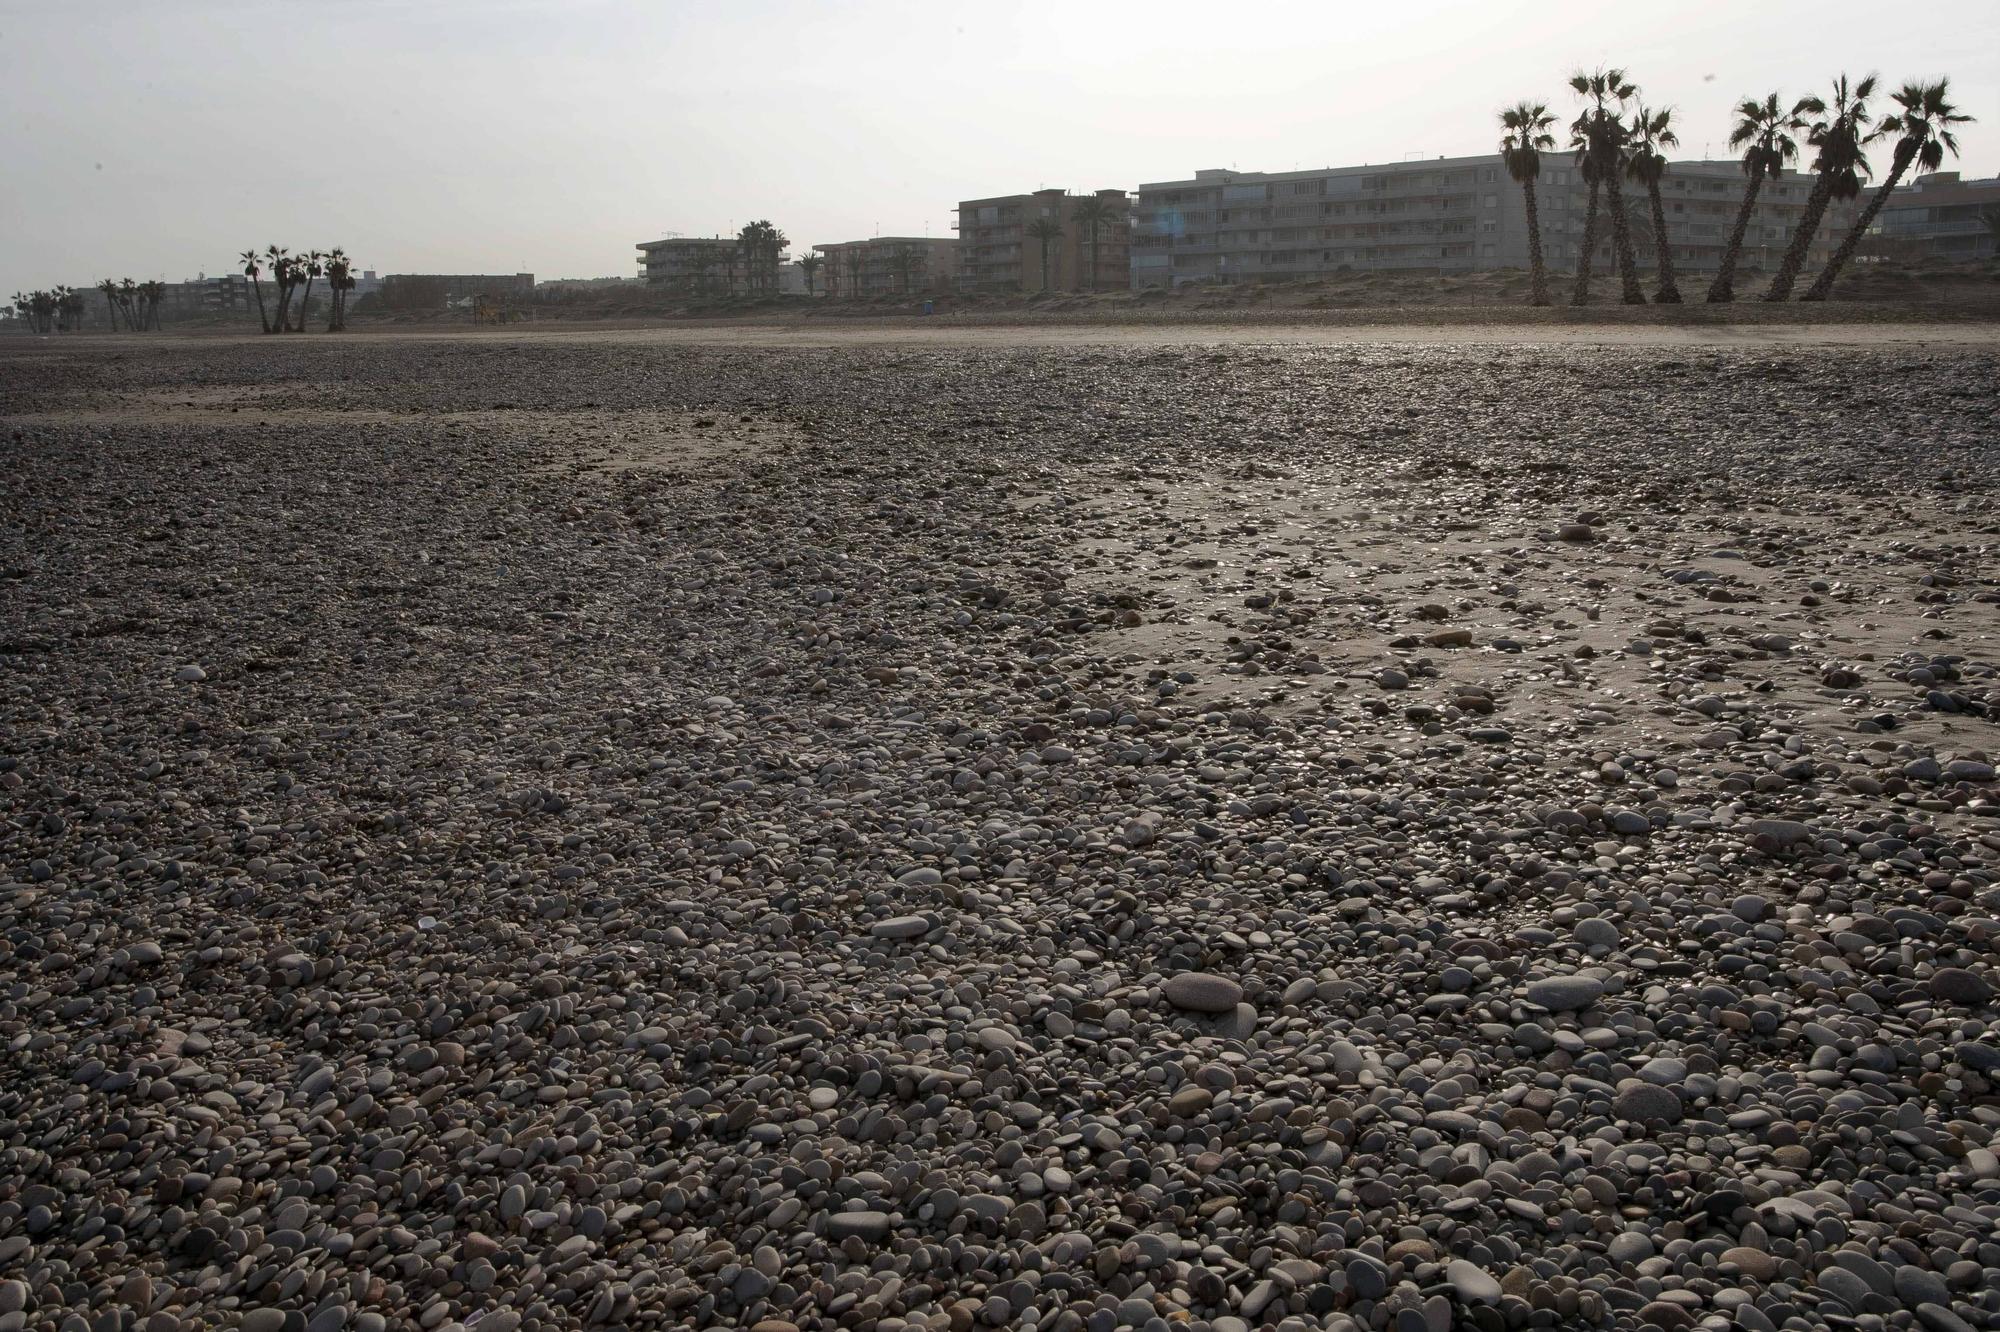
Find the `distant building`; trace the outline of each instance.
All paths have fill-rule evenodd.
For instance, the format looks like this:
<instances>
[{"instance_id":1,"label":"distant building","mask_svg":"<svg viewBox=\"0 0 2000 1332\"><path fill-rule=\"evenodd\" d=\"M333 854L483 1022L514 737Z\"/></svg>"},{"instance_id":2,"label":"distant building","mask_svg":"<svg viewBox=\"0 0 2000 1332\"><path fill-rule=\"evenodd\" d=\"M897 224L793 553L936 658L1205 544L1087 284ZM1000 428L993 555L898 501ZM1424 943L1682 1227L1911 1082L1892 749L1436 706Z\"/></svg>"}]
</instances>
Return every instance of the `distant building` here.
<instances>
[{"instance_id":1,"label":"distant building","mask_svg":"<svg viewBox=\"0 0 2000 1332\"><path fill-rule=\"evenodd\" d=\"M1454 271L1528 267L1529 253L1524 194L1497 153L1472 157L1278 173L1201 170L1191 179L1140 185L1132 239L1131 282L1136 287L1293 278L1349 270ZM1677 269L1691 274L1718 268L1739 207L1746 179L1734 160L1671 163L1661 185L1670 251ZM1568 155L1545 154L1536 193L1545 262L1554 270L1573 270L1579 258L1589 189ZM1747 231L1739 269L1769 271L1777 266L1805 204L1812 177L1790 170L1765 181ZM1640 268L1650 272L1655 264L1650 207L1644 187L1627 181L1622 188ZM1807 264L1822 262L1856 216L1854 203L1829 206ZM1611 228L1602 213L1594 270L1612 272Z\"/></svg>"},{"instance_id":2,"label":"distant building","mask_svg":"<svg viewBox=\"0 0 2000 1332\"><path fill-rule=\"evenodd\" d=\"M591 278L541 279L534 285L537 293L560 292L587 292L607 290L636 284L637 279L616 276Z\"/></svg>"},{"instance_id":3,"label":"distant building","mask_svg":"<svg viewBox=\"0 0 2000 1332\"><path fill-rule=\"evenodd\" d=\"M533 273L510 274L392 274L381 278L375 306L389 310L437 310L468 302L479 296L498 298L510 296L526 297L532 294L535 284Z\"/></svg>"},{"instance_id":4,"label":"distant building","mask_svg":"<svg viewBox=\"0 0 2000 1332\"><path fill-rule=\"evenodd\" d=\"M825 259L818 274L818 286L831 298L855 298L895 295L913 295L950 290L957 277L958 242L948 238L902 237L876 237L862 240L814 245Z\"/></svg>"},{"instance_id":5,"label":"distant building","mask_svg":"<svg viewBox=\"0 0 2000 1332\"><path fill-rule=\"evenodd\" d=\"M1129 196L1121 189L1101 189L1090 195L1072 195L1057 188L958 203L958 284L969 289L1032 292L1047 290L1084 290L1094 285L1107 289L1123 288L1128 281L1130 220ZM1076 218L1076 206L1086 198L1102 202L1108 215L1093 235ZM1049 273L1043 274L1043 245L1029 233L1031 225L1041 219L1053 220L1062 234L1048 245Z\"/></svg>"},{"instance_id":6,"label":"distant building","mask_svg":"<svg viewBox=\"0 0 2000 1332\"><path fill-rule=\"evenodd\" d=\"M2000 214L2000 176L1965 181L1957 171L1928 173L1891 195L1864 240L1864 253L1871 257L1909 261L1931 259L1964 261L1991 258L2000 253L1994 224L1987 219Z\"/></svg>"},{"instance_id":7,"label":"distant building","mask_svg":"<svg viewBox=\"0 0 2000 1332\"><path fill-rule=\"evenodd\" d=\"M641 273L647 285L662 286L688 294L745 295L758 292L737 237L674 237L639 243ZM779 268L781 285L784 262L781 254Z\"/></svg>"}]
</instances>

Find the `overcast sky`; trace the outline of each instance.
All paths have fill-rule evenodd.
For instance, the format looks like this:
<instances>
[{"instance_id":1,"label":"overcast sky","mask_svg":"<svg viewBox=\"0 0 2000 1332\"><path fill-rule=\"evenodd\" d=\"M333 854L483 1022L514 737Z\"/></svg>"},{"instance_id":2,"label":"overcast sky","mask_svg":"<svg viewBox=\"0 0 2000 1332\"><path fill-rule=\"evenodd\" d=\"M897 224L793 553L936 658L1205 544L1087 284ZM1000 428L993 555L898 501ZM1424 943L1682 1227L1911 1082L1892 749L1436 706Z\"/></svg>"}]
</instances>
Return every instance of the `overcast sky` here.
<instances>
[{"instance_id":1,"label":"overcast sky","mask_svg":"<svg viewBox=\"0 0 2000 1332\"><path fill-rule=\"evenodd\" d=\"M1683 155L1724 154L1730 106L1745 94L1817 90L1839 69L1903 79L1950 73L1959 104L1980 119L1960 135L1967 175L2000 169L2000 0L1920 0L1905 23L1875 0L1709 0L1660 4L1407 0L1368 4L1061 0L701 0L0 0L0 292L108 276L177 279L224 270L245 246L345 247L360 267L383 271L534 272L540 277L632 275L635 242L669 233L714 234L768 216L800 246L877 234L949 235L956 200L1056 185L1079 190L1182 178L1203 167L1274 170L1491 151L1497 107L1529 95L1568 113L1567 74L1613 61L1683 118Z\"/></svg>"}]
</instances>

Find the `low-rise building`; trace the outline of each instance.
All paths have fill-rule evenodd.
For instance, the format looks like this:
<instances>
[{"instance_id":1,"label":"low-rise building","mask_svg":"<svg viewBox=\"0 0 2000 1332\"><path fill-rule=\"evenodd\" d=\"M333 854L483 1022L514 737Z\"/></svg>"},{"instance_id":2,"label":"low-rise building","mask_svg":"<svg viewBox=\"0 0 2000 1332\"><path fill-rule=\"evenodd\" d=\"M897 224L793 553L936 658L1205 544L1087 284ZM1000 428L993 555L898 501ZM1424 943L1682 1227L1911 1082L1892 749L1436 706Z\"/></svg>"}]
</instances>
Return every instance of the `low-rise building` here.
<instances>
[{"instance_id":1,"label":"low-rise building","mask_svg":"<svg viewBox=\"0 0 2000 1332\"><path fill-rule=\"evenodd\" d=\"M908 237L891 236L837 243L822 243L813 247L824 257L817 283L830 299L854 299L877 296L907 296L949 290L957 278L958 241L948 238Z\"/></svg>"},{"instance_id":2,"label":"low-rise building","mask_svg":"<svg viewBox=\"0 0 2000 1332\"><path fill-rule=\"evenodd\" d=\"M1132 212L1126 190L1104 188L1086 195L1072 195L1061 189L1045 189L1030 193L962 201L957 205L958 285L973 290L1034 292L1121 288L1128 283ZM1053 222L1061 232L1047 243L1033 235L1036 222ZM1088 219L1090 207L1100 214L1095 222ZM1090 202L1081 218L1078 208Z\"/></svg>"},{"instance_id":3,"label":"low-rise building","mask_svg":"<svg viewBox=\"0 0 2000 1332\"><path fill-rule=\"evenodd\" d=\"M471 301L482 296L494 301L510 297L526 298L532 295L536 283L532 273L510 274L391 274L382 278L371 307L392 310L421 310L444 309Z\"/></svg>"},{"instance_id":4,"label":"low-rise building","mask_svg":"<svg viewBox=\"0 0 2000 1332\"><path fill-rule=\"evenodd\" d=\"M1277 173L1203 170L1190 179L1140 185L1132 238L1131 281L1135 287L1283 279L1352 270L1455 271L1528 267L1529 252L1525 198L1497 153L1470 157ZM1669 247L1677 269L1695 274L1718 268L1740 204L1746 179L1736 161L1672 162L1661 184ZM1569 157L1546 153L1535 191L1544 257L1551 270L1573 270L1579 261L1589 188ZM1790 170L1763 183L1738 264L1742 272L1775 268L1803 211L1812 177ZM1626 182L1623 194L1639 266L1650 273L1656 262L1650 206L1643 186ZM1856 215L1852 201L1829 206L1808 258L1809 265L1824 260ZM1594 269L1611 273L1611 226L1601 213Z\"/></svg>"},{"instance_id":5,"label":"low-rise building","mask_svg":"<svg viewBox=\"0 0 2000 1332\"><path fill-rule=\"evenodd\" d=\"M2000 252L2000 176L1966 181L1954 170L1919 175L1913 183L1893 193L1871 226L1862 251L1868 258L1913 261L1930 259L1961 261L1991 258Z\"/></svg>"}]
</instances>

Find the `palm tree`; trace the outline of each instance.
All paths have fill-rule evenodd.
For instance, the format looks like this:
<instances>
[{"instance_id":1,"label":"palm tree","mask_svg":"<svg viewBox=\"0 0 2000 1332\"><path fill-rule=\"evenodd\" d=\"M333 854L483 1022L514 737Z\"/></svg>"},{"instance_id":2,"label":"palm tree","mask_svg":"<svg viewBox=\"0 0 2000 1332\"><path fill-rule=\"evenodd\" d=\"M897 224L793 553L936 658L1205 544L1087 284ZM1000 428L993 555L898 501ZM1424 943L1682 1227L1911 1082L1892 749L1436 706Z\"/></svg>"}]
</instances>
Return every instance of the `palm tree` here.
<instances>
[{"instance_id":1,"label":"palm tree","mask_svg":"<svg viewBox=\"0 0 2000 1332\"><path fill-rule=\"evenodd\" d=\"M767 220L760 223L765 282L768 293L775 294L779 285L779 276L783 253L789 244L789 239L786 235Z\"/></svg>"},{"instance_id":2,"label":"palm tree","mask_svg":"<svg viewBox=\"0 0 2000 1332\"><path fill-rule=\"evenodd\" d=\"M266 253L278 291L277 312L269 331L275 333L287 332L290 296L295 280L295 262L286 249L273 244L267 248Z\"/></svg>"},{"instance_id":3,"label":"palm tree","mask_svg":"<svg viewBox=\"0 0 2000 1332\"><path fill-rule=\"evenodd\" d=\"M120 304L124 312L129 328L136 330L140 327L134 313L137 306L140 292L139 284L129 277L122 280L120 287Z\"/></svg>"},{"instance_id":4,"label":"palm tree","mask_svg":"<svg viewBox=\"0 0 2000 1332\"><path fill-rule=\"evenodd\" d=\"M328 286L331 294L328 332L345 331L345 292L352 289L355 284L351 276L351 266L343 249L336 247L325 256Z\"/></svg>"},{"instance_id":5,"label":"palm tree","mask_svg":"<svg viewBox=\"0 0 2000 1332\"><path fill-rule=\"evenodd\" d=\"M1836 78L1832 105L1812 98L1806 112L1816 118L1807 129L1807 142L1817 150L1812 165L1816 178L1781 265L1763 299L1772 303L1788 299L1830 201L1856 198L1870 170L1864 150L1870 116L1865 104L1875 91L1876 77L1872 74L1851 87L1845 73Z\"/></svg>"},{"instance_id":6,"label":"palm tree","mask_svg":"<svg viewBox=\"0 0 2000 1332\"><path fill-rule=\"evenodd\" d=\"M1660 185L1668 165L1663 149L1678 147L1679 141L1673 129L1671 107L1650 111L1642 104L1637 107L1627 132L1632 148L1627 161L1626 175L1646 187L1650 202L1652 241L1657 258L1658 282L1654 299L1658 303L1679 304L1682 300L1675 277Z\"/></svg>"},{"instance_id":7,"label":"palm tree","mask_svg":"<svg viewBox=\"0 0 2000 1332\"><path fill-rule=\"evenodd\" d=\"M1499 113L1504 132L1500 145L1501 154L1511 177L1523 187L1532 274L1531 304L1542 307L1549 304L1544 258L1540 239L1536 188L1541 166L1540 153L1555 149L1556 141L1548 131L1554 120L1545 104L1523 101Z\"/></svg>"},{"instance_id":8,"label":"palm tree","mask_svg":"<svg viewBox=\"0 0 2000 1332\"><path fill-rule=\"evenodd\" d=\"M115 280L107 278L97 283L95 289L105 295L111 330L115 332L118 327L118 309L117 305L118 285Z\"/></svg>"},{"instance_id":9,"label":"palm tree","mask_svg":"<svg viewBox=\"0 0 2000 1332\"><path fill-rule=\"evenodd\" d=\"M817 274L824 261L823 256L815 250L807 253L799 259L798 264L809 296L815 295L816 280Z\"/></svg>"},{"instance_id":10,"label":"palm tree","mask_svg":"<svg viewBox=\"0 0 2000 1332\"><path fill-rule=\"evenodd\" d=\"M252 282L258 305L262 330L266 333L271 332L270 323L266 312L261 289L259 255L253 248L243 252L240 257L244 265L243 272Z\"/></svg>"},{"instance_id":11,"label":"palm tree","mask_svg":"<svg viewBox=\"0 0 2000 1332\"><path fill-rule=\"evenodd\" d=\"M1050 263L1050 247L1064 235L1064 230L1056 218L1044 216L1033 220L1026 226L1027 234L1039 243L1041 263L1042 290L1045 294L1051 289L1052 269Z\"/></svg>"},{"instance_id":12,"label":"palm tree","mask_svg":"<svg viewBox=\"0 0 2000 1332\"><path fill-rule=\"evenodd\" d=\"M746 293L756 288L762 248L760 224L754 221L745 224L737 235L737 246L744 268Z\"/></svg>"},{"instance_id":13,"label":"palm tree","mask_svg":"<svg viewBox=\"0 0 2000 1332\"><path fill-rule=\"evenodd\" d=\"M317 250L312 250L299 259L299 267L304 279L298 319L295 331L304 332L309 309L311 287L314 279L322 274L325 255Z\"/></svg>"},{"instance_id":14,"label":"palm tree","mask_svg":"<svg viewBox=\"0 0 2000 1332\"><path fill-rule=\"evenodd\" d=\"M1584 152L1588 153L1610 215L1615 258L1620 272L1623 301L1628 304L1643 304L1646 300L1637 280L1636 265L1620 182L1624 165L1626 129L1622 116L1613 113L1612 102L1620 109L1637 94L1637 87L1628 80L1623 70L1614 68L1573 75L1569 86L1587 105L1579 121Z\"/></svg>"},{"instance_id":15,"label":"palm tree","mask_svg":"<svg viewBox=\"0 0 2000 1332\"><path fill-rule=\"evenodd\" d=\"M1113 210L1101 197L1085 196L1074 201L1070 210L1071 221L1080 228L1089 254L1089 289L1094 293L1098 288L1098 232L1100 227L1114 220Z\"/></svg>"},{"instance_id":16,"label":"palm tree","mask_svg":"<svg viewBox=\"0 0 2000 1332\"><path fill-rule=\"evenodd\" d=\"M1585 219L1571 300L1572 305L1581 306L1588 303L1593 268L1601 201L1601 175L1589 133L1588 114L1579 116L1571 125L1568 145L1581 178L1588 186Z\"/></svg>"},{"instance_id":17,"label":"palm tree","mask_svg":"<svg viewBox=\"0 0 2000 1332\"><path fill-rule=\"evenodd\" d=\"M1830 294L1833 284L1906 171L1914 162L1925 172L1938 170L1947 152L1957 156L1957 143L1951 126L1971 122L1973 117L1959 113L1949 99L1949 78L1939 78L1935 83L1908 82L1891 97L1902 110L1881 120L1873 137L1897 136L1891 170L1802 299L1821 302Z\"/></svg>"},{"instance_id":18,"label":"palm tree","mask_svg":"<svg viewBox=\"0 0 2000 1332\"><path fill-rule=\"evenodd\" d=\"M730 296L736 295L736 275L744 257L740 247L733 247L721 253L720 262L724 277L724 294Z\"/></svg>"},{"instance_id":19,"label":"palm tree","mask_svg":"<svg viewBox=\"0 0 2000 1332\"><path fill-rule=\"evenodd\" d=\"M1742 150L1742 168L1747 178L1744 196L1719 268L1706 296L1708 303L1726 303L1734 300L1733 276L1763 180L1780 173L1798 154L1796 136L1807 128L1806 116L1814 110L1816 98L1801 98L1788 112L1781 109L1778 93L1772 92L1761 102L1749 97L1736 107L1737 121L1729 141L1730 148Z\"/></svg>"},{"instance_id":20,"label":"palm tree","mask_svg":"<svg viewBox=\"0 0 2000 1332\"><path fill-rule=\"evenodd\" d=\"M861 300L864 294L862 280L865 258L862 247L856 246L849 249L845 254L850 299Z\"/></svg>"}]
</instances>

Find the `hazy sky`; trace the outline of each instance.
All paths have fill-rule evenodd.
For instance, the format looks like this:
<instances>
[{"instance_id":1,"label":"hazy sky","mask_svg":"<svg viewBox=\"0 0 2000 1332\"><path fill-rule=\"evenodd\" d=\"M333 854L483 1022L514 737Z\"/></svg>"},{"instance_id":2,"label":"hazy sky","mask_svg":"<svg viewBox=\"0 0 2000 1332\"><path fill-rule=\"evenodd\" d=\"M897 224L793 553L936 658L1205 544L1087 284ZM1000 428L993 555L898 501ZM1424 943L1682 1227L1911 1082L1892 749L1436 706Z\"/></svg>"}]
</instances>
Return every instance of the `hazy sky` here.
<instances>
[{"instance_id":1,"label":"hazy sky","mask_svg":"<svg viewBox=\"0 0 2000 1332\"><path fill-rule=\"evenodd\" d=\"M1526 95L1570 111L1564 79L1576 67L1614 61L1684 118L1683 155L1723 154L1730 106L1744 94L1817 89L1837 70L1879 70L1888 82L1950 73L1960 105L1980 119L1961 134L1964 171L1988 176L2000 167L2000 0L1920 0L1906 24L1873 0L1706 0L1649 4L1412 0L1385 3L1041 0L727 0L0 0L0 291L115 276L176 279L224 270L244 246L345 247L361 267L390 271L534 271L539 277L632 275L635 242L669 233L711 234L768 216L800 246L877 234L949 235L956 200L1050 186L1085 189L1182 178L1203 167L1273 170L1491 151L1496 107Z\"/></svg>"}]
</instances>

